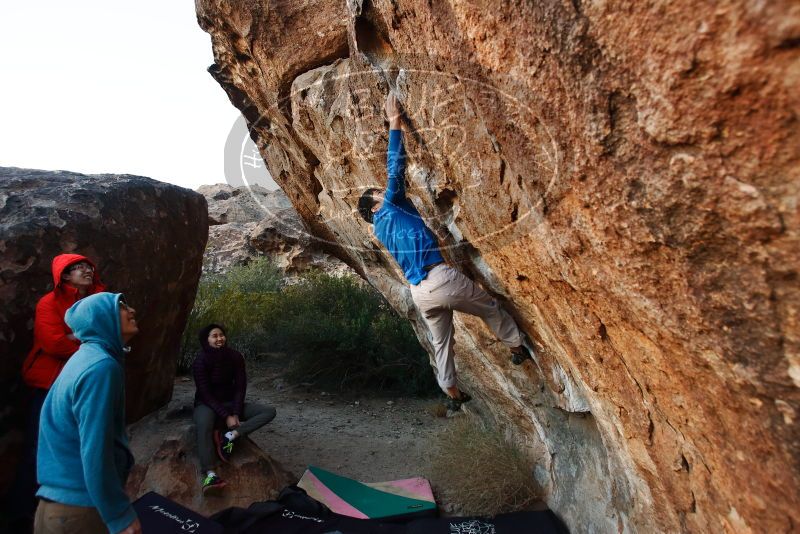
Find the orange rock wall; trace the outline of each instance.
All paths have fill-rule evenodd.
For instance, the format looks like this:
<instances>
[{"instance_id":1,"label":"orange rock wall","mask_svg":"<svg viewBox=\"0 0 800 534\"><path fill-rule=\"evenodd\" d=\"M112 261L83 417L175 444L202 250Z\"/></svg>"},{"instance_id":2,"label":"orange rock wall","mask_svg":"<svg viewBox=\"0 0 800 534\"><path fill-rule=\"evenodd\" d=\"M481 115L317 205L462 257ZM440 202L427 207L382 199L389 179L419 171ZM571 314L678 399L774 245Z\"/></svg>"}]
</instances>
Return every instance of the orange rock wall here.
<instances>
[{"instance_id":1,"label":"orange rock wall","mask_svg":"<svg viewBox=\"0 0 800 534\"><path fill-rule=\"evenodd\" d=\"M800 179L800 6L795 2L587 2L580 0L527 3L438 0L259 1L197 0L198 23L211 35L215 59L210 71L246 118L272 174L321 243L351 265L413 321L423 343L428 341L397 267L354 212L358 197L365 187L385 185L386 126L381 105L391 86L407 110L408 192L441 240L447 257L503 299L542 351L538 362L512 369L506 352L480 322L465 316L458 320L457 363L465 387L479 398L475 409L494 418L538 462L533 474L546 491L549 504L574 531L665 532L786 532L800 525L800 431L800 376L798 198Z\"/></svg>"}]
</instances>

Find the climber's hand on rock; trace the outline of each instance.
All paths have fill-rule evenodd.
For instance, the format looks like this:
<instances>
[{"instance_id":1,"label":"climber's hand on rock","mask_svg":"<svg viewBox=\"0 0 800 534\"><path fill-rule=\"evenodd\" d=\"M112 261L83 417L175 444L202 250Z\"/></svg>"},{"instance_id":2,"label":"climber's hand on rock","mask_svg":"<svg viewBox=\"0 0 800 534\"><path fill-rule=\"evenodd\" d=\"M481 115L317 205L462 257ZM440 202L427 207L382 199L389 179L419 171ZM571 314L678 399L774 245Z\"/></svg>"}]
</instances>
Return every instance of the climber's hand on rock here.
<instances>
[{"instance_id":1,"label":"climber's hand on rock","mask_svg":"<svg viewBox=\"0 0 800 534\"><path fill-rule=\"evenodd\" d=\"M390 124L390 129L400 129L400 118L401 112L398 100L395 94L391 90L387 97L385 105L385 112Z\"/></svg>"},{"instance_id":2,"label":"climber's hand on rock","mask_svg":"<svg viewBox=\"0 0 800 534\"><path fill-rule=\"evenodd\" d=\"M226 424L229 429L234 429L238 427L240 423L238 415L230 415L226 417Z\"/></svg>"}]
</instances>

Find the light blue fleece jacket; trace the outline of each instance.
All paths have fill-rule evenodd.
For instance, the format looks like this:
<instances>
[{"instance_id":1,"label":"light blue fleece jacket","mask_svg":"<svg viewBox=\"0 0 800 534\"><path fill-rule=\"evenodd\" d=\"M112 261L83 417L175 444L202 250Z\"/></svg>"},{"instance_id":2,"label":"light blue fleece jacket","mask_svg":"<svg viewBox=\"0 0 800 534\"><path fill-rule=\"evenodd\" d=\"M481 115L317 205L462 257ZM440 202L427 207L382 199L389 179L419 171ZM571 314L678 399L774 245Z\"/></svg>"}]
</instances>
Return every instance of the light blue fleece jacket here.
<instances>
[{"instance_id":1,"label":"light blue fleece jacket","mask_svg":"<svg viewBox=\"0 0 800 534\"><path fill-rule=\"evenodd\" d=\"M133 462L125 432L124 409L124 346L121 334L119 306L120 294L101 292L82 299L66 311L65 321L81 343L79 350L69 359L47 395L41 412L37 467L38 480L41 486L36 495L63 504L96 508L111 533L118 533L129 525L137 517L123 488Z\"/></svg>"}]
</instances>

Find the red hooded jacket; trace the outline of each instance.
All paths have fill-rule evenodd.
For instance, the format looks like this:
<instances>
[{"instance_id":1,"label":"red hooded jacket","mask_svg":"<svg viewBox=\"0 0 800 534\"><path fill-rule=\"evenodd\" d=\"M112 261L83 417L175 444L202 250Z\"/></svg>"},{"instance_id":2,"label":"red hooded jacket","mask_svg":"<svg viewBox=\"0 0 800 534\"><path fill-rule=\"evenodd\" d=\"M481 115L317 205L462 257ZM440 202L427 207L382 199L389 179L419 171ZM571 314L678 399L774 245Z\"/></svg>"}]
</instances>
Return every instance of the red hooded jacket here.
<instances>
[{"instance_id":1,"label":"red hooded jacket","mask_svg":"<svg viewBox=\"0 0 800 534\"><path fill-rule=\"evenodd\" d=\"M72 332L63 319L67 309L81 298L76 288L62 282L61 275L68 266L80 262L86 262L95 266L87 257L75 254L60 254L53 259L52 266L54 289L39 300L36 307L34 329L34 342L33 347L23 364L22 375L25 382L31 387L49 389L61 371L69 357L79 349L79 341L67 338ZM95 269L93 276L93 283L86 296L106 290Z\"/></svg>"}]
</instances>

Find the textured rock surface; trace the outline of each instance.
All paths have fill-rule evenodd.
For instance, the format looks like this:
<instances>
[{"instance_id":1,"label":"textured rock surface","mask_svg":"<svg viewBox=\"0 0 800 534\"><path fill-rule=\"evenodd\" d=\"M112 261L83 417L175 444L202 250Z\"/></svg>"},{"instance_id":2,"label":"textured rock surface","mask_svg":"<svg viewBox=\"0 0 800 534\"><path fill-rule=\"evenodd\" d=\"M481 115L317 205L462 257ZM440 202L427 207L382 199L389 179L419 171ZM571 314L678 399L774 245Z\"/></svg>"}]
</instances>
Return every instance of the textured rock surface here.
<instances>
[{"instance_id":1,"label":"textured rock surface","mask_svg":"<svg viewBox=\"0 0 800 534\"><path fill-rule=\"evenodd\" d=\"M236 187L226 184L203 185L196 191L205 197L208 203L209 219L209 225L220 225L230 223L246 223L259 220L272 213L285 208L291 208L291 204L285 194L281 190L272 191L257 185Z\"/></svg>"},{"instance_id":2,"label":"textured rock surface","mask_svg":"<svg viewBox=\"0 0 800 534\"><path fill-rule=\"evenodd\" d=\"M282 191L271 191L259 186L233 187L224 183L201 187L197 191L205 196L209 206L209 240L204 259L204 272L218 273L226 271L230 266L246 264L254 258L266 256L272 259L290 278L312 268L336 275L353 272L345 263L323 250L319 242L311 238L305 225Z\"/></svg>"},{"instance_id":3,"label":"textured rock surface","mask_svg":"<svg viewBox=\"0 0 800 534\"><path fill-rule=\"evenodd\" d=\"M800 432L797 427L800 393L798 190L800 183L800 92L800 9L796 2L573 2L335 1L290 2L197 0L199 24L211 34L216 62L210 70L248 121L270 171L315 236L356 269L414 322L422 340L426 338L397 269L353 212L362 189L384 184L386 135L381 106L389 86L397 90L408 116L408 187L413 200L441 238L448 257L510 303L517 318L543 350L538 362L516 370L479 321L463 317L458 324L457 362L468 389L485 401L483 412L495 416L539 462L535 474L548 493L548 503L575 531L670 532L783 532L800 525Z\"/></svg>"},{"instance_id":4,"label":"textured rock surface","mask_svg":"<svg viewBox=\"0 0 800 534\"><path fill-rule=\"evenodd\" d=\"M109 290L124 292L136 310L141 334L131 342L133 350L127 361L127 412L129 420L136 420L170 400L181 333L193 301L201 270L202 256L207 237L207 214L205 199L197 193L142 177L122 175L88 175L0 167L0 345L0 403L3 444L7 444L17 407L22 398L19 374L21 363L31 346L34 311L37 300L52 288L51 259L63 251L80 253L94 259Z\"/></svg>"},{"instance_id":5,"label":"textured rock surface","mask_svg":"<svg viewBox=\"0 0 800 534\"><path fill-rule=\"evenodd\" d=\"M192 421L192 405L180 406L172 403L168 406L129 427L131 446L136 462L128 481L126 491L131 498L135 499L150 491L154 491L204 515L210 515L231 506L246 508L254 502L275 499L281 489L296 482L297 478L286 470L249 439L240 439L230 463L221 465L217 472L229 485L219 496L202 496L196 449L195 425Z\"/></svg>"}]
</instances>

